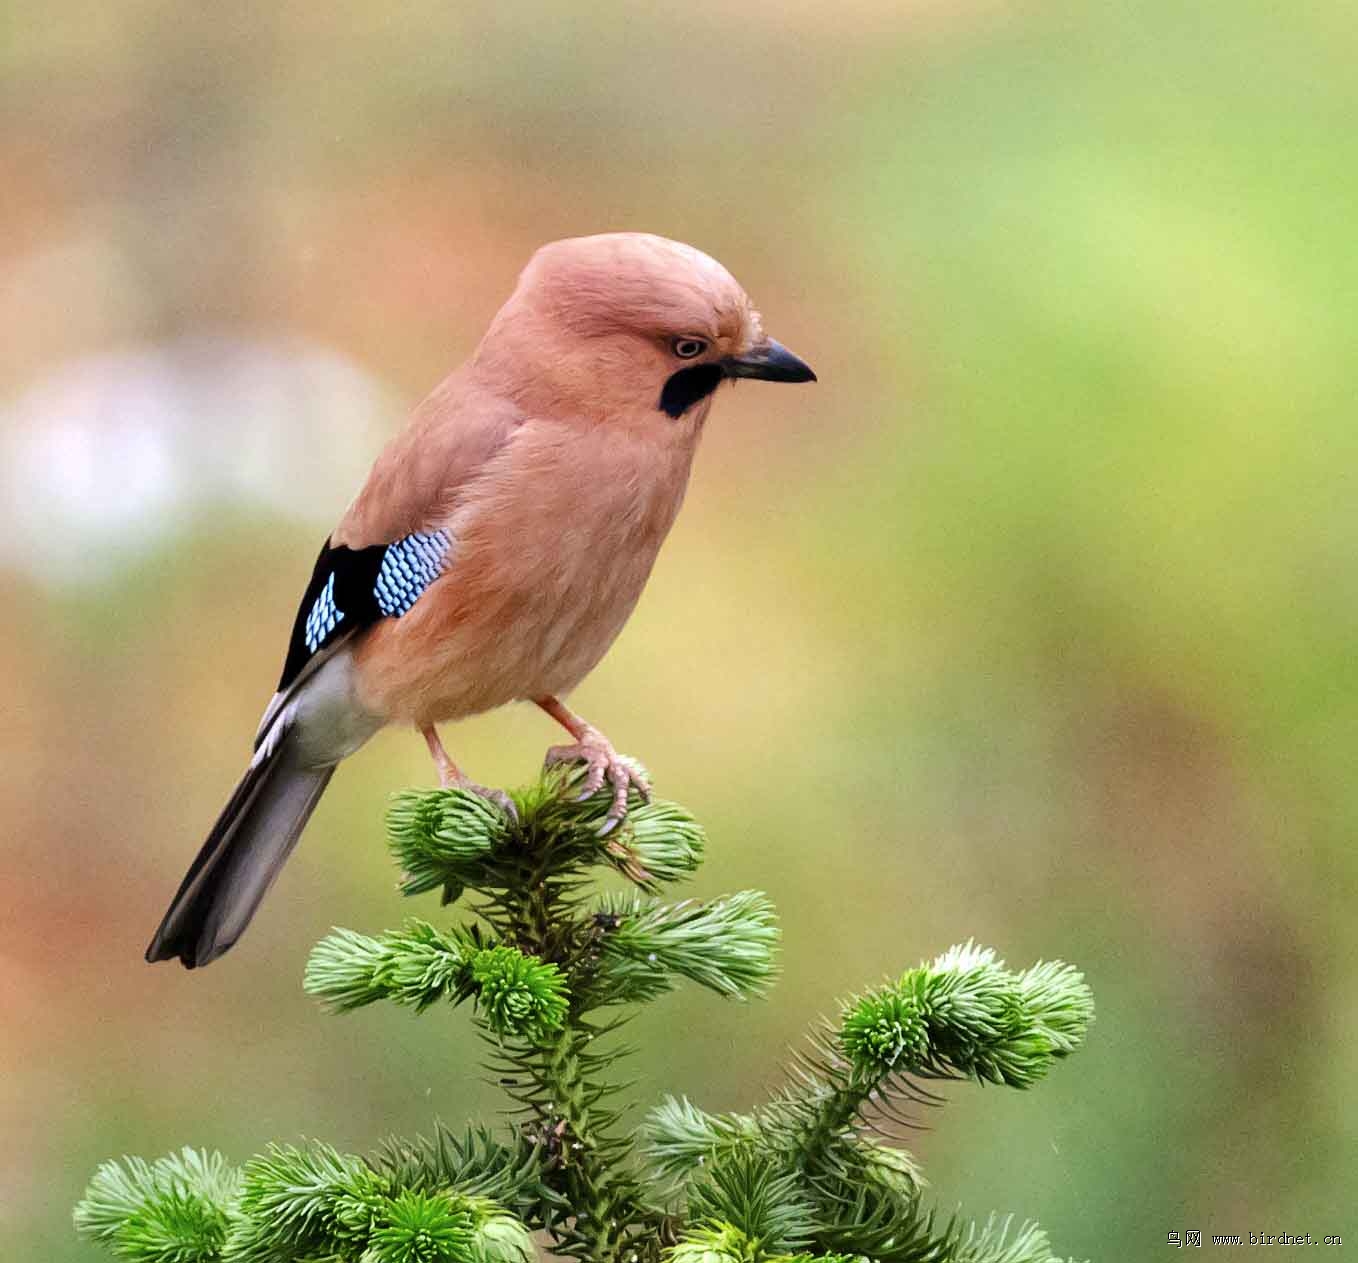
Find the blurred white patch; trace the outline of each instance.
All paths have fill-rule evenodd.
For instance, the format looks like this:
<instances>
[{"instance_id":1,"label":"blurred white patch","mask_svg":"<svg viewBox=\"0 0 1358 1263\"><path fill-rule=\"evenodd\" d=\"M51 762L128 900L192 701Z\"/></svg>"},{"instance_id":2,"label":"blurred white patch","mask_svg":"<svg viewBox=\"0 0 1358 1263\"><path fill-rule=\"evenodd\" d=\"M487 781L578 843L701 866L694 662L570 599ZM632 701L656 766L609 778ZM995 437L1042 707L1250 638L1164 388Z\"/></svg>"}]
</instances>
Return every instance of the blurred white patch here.
<instances>
[{"instance_id":1,"label":"blurred white patch","mask_svg":"<svg viewBox=\"0 0 1358 1263\"><path fill-rule=\"evenodd\" d=\"M312 522L323 532L340 514L400 416L398 405L377 379L334 352L303 343L255 341L230 337L196 337L148 350L98 354L67 362L0 410L0 561L50 583L103 581L117 568L193 529L205 512L255 509Z\"/></svg>"}]
</instances>

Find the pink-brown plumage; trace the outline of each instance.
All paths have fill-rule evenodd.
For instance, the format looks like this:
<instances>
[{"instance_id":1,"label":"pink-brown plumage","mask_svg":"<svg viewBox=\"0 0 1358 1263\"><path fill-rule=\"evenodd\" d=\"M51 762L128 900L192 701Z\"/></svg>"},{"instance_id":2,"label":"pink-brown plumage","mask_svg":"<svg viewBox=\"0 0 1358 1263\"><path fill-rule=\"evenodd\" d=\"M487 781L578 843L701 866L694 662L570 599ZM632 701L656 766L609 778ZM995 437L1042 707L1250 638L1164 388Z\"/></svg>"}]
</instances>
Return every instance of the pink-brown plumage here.
<instances>
[{"instance_id":1,"label":"pink-brown plumage","mask_svg":"<svg viewBox=\"0 0 1358 1263\"><path fill-rule=\"evenodd\" d=\"M719 383L730 376L813 381L810 369L766 336L748 297L723 266L691 247L645 234L620 233L556 242L537 251L468 363L439 385L384 451L323 550L297 622L285 680L264 718L252 767L204 846L147 953L150 960L178 955L189 966L214 959L238 938L292 846L335 764L386 723L412 724L424 732L444 783L474 787L445 753L433 726L523 699L533 700L570 730L576 741L552 755L587 760L590 787L609 780L615 793L610 825L625 813L628 788L646 788L603 736L560 701L599 662L633 610L684 497L697 444ZM408 608L373 610L374 593L335 579L376 563L412 535L439 551L440 574L420 586Z\"/></svg>"},{"instance_id":2,"label":"pink-brown plumage","mask_svg":"<svg viewBox=\"0 0 1358 1263\"><path fill-rule=\"evenodd\" d=\"M472 715L512 701L568 693L600 660L632 612L681 503L711 395L677 420L655 407L666 365L664 339L678 332L705 336L723 353L740 352L760 335L759 321L743 291L721 264L688 247L637 233L556 242L537 253L466 368L453 375L416 417L419 437L400 436L380 461L335 542L394 539L393 525L409 523L408 530L447 528L454 542L449 567L408 616L376 626L356 652L356 690L362 705L385 719L423 726ZM399 477L418 449L429 467L428 447L458 454L470 417L485 457L476 465L450 463L445 476L411 483ZM361 509L362 527L350 521Z\"/></svg>"},{"instance_id":3,"label":"pink-brown plumage","mask_svg":"<svg viewBox=\"0 0 1358 1263\"><path fill-rule=\"evenodd\" d=\"M406 617L377 625L355 652L357 691L362 704L387 719L423 725L464 717L515 700L569 692L603 656L637 601L686 488L698 426L685 426L690 432L620 441L596 423L529 422L518 427L467 488L456 506L425 524L447 528L452 540L451 564Z\"/></svg>"}]
</instances>

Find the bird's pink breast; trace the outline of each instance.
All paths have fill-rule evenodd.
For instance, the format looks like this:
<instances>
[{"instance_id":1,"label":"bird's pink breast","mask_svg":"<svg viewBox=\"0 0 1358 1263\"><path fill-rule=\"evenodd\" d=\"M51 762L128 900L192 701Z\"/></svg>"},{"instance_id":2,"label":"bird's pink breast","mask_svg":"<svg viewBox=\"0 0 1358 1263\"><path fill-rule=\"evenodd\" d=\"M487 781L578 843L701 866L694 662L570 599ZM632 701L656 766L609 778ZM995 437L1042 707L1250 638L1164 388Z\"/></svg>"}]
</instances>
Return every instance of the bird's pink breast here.
<instances>
[{"instance_id":1,"label":"bird's pink breast","mask_svg":"<svg viewBox=\"0 0 1358 1263\"><path fill-rule=\"evenodd\" d=\"M683 498L696 439L696 428L528 422L469 485L446 524L454 540L450 567L406 616L377 625L356 652L357 684L363 705L390 722L435 723L478 713L515 700L568 692L599 662L633 610Z\"/></svg>"}]
</instances>

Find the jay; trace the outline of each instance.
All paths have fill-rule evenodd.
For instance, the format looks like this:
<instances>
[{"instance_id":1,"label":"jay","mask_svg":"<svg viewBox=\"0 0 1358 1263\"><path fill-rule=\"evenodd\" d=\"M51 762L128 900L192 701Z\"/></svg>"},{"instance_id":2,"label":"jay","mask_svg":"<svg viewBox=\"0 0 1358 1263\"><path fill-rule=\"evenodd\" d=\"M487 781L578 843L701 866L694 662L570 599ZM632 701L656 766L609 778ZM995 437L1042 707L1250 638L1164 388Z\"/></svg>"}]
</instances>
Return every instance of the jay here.
<instances>
[{"instance_id":1,"label":"jay","mask_svg":"<svg viewBox=\"0 0 1358 1263\"><path fill-rule=\"evenodd\" d=\"M605 832L624 818L629 791L649 792L634 766L562 700L599 662L632 612L682 501L696 447L718 386L729 379L814 382L813 370L768 335L744 290L720 263L690 246L646 233L614 233L559 241L538 249L468 362L437 387L383 452L321 551L297 612L279 685L260 722L251 762L185 877L146 953L148 961L178 958L188 968L208 964L236 943L289 855L338 764L387 724L409 724L423 733L442 784L485 795L513 813L507 796L471 782L442 746L436 726L519 700L532 700L571 734L571 743L548 750L547 762L583 761L586 794L608 784L613 795Z\"/></svg>"}]
</instances>

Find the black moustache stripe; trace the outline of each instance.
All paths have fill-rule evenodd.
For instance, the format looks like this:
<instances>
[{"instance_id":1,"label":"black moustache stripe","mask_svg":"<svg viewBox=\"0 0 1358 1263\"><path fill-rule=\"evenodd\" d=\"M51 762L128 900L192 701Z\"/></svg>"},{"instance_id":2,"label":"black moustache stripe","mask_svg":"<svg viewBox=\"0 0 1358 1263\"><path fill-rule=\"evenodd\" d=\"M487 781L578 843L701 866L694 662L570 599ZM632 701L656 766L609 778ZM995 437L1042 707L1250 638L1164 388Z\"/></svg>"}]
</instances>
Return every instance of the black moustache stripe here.
<instances>
[{"instance_id":1,"label":"black moustache stripe","mask_svg":"<svg viewBox=\"0 0 1358 1263\"><path fill-rule=\"evenodd\" d=\"M712 394L723 379L724 373L718 365L707 363L678 370L668 378L662 390L658 405L660 410L672 418L678 419L690 408Z\"/></svg>"}]
</instances>

